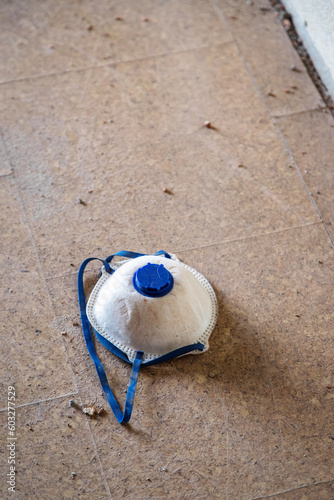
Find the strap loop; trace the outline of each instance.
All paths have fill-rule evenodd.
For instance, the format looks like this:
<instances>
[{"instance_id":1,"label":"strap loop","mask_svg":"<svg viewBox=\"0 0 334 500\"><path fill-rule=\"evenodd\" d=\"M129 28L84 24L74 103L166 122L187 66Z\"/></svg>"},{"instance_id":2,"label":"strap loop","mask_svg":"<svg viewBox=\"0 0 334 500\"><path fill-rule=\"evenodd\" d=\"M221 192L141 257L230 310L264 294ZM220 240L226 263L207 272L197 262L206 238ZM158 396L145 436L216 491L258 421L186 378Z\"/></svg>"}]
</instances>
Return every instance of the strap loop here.
<instances>
[{"instance_id":1,"label":"strap loop","mask_svg":"<svg viewBox=\"0 0 334 500\"><path fill-rule=\"evenodd\" d=\"M127 251L120 251L107 257L105 260L108 263L110 263L112 259L116 256L124 257L129 258L137 258L139 257L149 255L135 252ZM170 254L169 254L163 250L160 250L153 255L157 256L159 255L163 255L167 258L171 259L171 258Z\"/></svg>"},{"instance_id":2,"label":"strap loop","mask_svg":"<svg viewBox=\"0 0 334 500\"><path fill-rule=\"evenodd\" d=\"M108 263L108 262L98 258L88 258L81 264L78 275L78 293L80 312L84 336L88 351L95 365L103 391L110 406L110 407L119 423L124 424L130 420L134 402L135 391L140 367L143 360L144 354L142 351L137 351L136 356L134 360L126 397L125 408L123 414L110 388L104 368L97 355L93 341L90 324L86 312L86 301L84 291L84 286L83 279L84 271L88 263L93 260L100 260L104 265L107 272L113 272Z\"/></svg>"}]
</instances>

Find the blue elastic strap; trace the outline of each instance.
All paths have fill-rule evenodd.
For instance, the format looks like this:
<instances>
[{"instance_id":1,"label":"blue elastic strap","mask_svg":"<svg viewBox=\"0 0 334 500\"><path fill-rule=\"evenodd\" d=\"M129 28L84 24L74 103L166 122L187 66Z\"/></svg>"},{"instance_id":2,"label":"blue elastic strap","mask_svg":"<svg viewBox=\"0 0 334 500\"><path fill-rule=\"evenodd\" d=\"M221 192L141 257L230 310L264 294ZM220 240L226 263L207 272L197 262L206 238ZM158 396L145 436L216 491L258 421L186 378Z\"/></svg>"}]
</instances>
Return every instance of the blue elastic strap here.
<instances>
[{"instance_id":1,"label":"blue elastic strap","mask_svg":"<svg viewBox=\"0 0 334 500\"><path fill-rule=\"evenodd\" d=\"M196 350L203 351L204 345L200 343L180 348L169 353L149 361L143 362L144 352L138 350L133 363L132 370L128 387L124 411L123 414L110 388L104 368L96 353L89 321L86 312L86 303L83 280L84 271L88 263L93 260L98 260L102 262L106 272L112 275L114 271L109 265L114 256L118 256L130 258L135 258L147 255L133 252L121 251L111 255L104 260L99 258L88 258L81 264L78 275L78 293L80 312L84 336L88 351L95 365L103 391L110 406L118 422L122 424L129 422L132 412L137 381L141 364L148 366L166 361L190 352ZM124 360L129 362L127 356L115 346L101 335L94 329L98 339L105 347ZM162 255L170 259L171 257L166 251L160 250L154 255Z\"/></svg>"},{"instance_id":2,"label":"blue elastic strap","mask_svg":"<svg viewBox=\"0 0 334 500\"><path fill-rule=\"evenodd\" d=\"M96 353L94 345L89 321L86 312L86 301L84 291L83 277L84 271L88 263L93 260L100 260L104 265L107 272L112 274L112 270L106 261L98 258L88 258L81 264L78 276L78 294L81 318L84 336L88 351L94 362L103 391L110 406L118 422L122 424L129 422L133 407L135 392L139 371L144 355L143 351L137 351L136 356L134 360L126 397L125 408L123 414L110 388L104 368Z\"/></svg>"},{"instance_id":3,"label":"blue elastic strap","mask_svg":"<svg viewBox=\"0 0 334 500\"><path fill-rule=\"evenodd\" d=\"M105 260L108 263L110 263L112 259L116 256L124 257L129 258L135 258L148 255L149 254L145 254L127 251L120 251L107 257ZM153 255L157 256L159 255L163 255L167 258L171 259L171 258L170 254L169 254L163 250L160 250Z\"/></svg>"},{"instance_id":4,"label":"blue elastic strap","mask_svg":"<svg viewBox=\"0 0 334 500\"><path fill-rule=\"evenodd\" d=\"M144 361L141 366L149 366L167 361L191 352L196 351L194 350L203 351L204 349L204 344L198 343L190 345L179 348L159 357L152 360ZM128 357L119 349L107 339L101 335L94 329L96 336L100 343L110 351L125 361L129 363Z\"/></svg>"}]
</instances>

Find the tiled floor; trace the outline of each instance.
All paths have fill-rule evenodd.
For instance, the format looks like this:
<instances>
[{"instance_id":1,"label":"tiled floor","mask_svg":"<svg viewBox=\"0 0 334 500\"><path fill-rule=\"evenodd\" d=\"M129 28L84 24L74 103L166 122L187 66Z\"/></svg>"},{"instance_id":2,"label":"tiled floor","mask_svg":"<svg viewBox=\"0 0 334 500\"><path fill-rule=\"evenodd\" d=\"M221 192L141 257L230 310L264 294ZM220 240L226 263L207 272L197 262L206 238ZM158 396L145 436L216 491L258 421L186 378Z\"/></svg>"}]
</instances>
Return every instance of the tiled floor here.
<instances>
[{"instance_id":1,"label":"tiled floor","mask_svg":"<svg viewBox=\"0 0 334 500\"><path fill-rule=\"evenodd\" d=\"M333 182L334 122L294 51L278 19L266 0L187 0L99 1L88 0L27 2L5 0L0 7L0 89L0 156L2 293L1 434L1 498L38 499L109 499L326 500L334 500L333 251ZM90 418L67 404L70 398L107 407L82 337L76 294L76 274L81 261L89 255L104 256L121 249L152 253L162 248L175 254L208 277L218 295L220 314L207 354L183 358L141 371L131 425L119 426L109 410L105 416ZM7 492L7 386L15 386L17 397L16 495ZM97 348L117 397L123 402L130 367L101 347ZM97 275L93 270L87 283L91 286ZM202 127L207 119L215 128Z\"/></svg>"}]
</instances>

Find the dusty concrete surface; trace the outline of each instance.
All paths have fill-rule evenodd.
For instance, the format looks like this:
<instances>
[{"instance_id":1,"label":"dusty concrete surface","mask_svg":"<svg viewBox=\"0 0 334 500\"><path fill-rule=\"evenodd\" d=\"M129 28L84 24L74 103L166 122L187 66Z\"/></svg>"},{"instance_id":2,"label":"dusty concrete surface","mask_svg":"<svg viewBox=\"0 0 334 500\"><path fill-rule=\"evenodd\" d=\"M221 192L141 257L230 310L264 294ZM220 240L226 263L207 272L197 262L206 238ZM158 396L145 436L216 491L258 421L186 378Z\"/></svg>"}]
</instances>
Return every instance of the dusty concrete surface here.
<instances>
[{"instance_id":1,"label":"dusty concrete surface","mask_svg":"<svg viewBox=\"0 0 334 500\"><path fill-rule=\"evenodd\" d=\"M2 275L1 452L1 498L73 499L207 499L232 500L334 500L333 438L333 194L334 123L266 0L169 1L66 1L23 2L16 0L1 3L1 114L0 159ZM209 278L219 299L220 316L207 353L183 358L141 371L131 425L121 427L108 410L105 416L90 418L68 404L70 399L107 406L81 332L76 294L76 274L81 261L88 256L104 256L121 249L152 253L164 247ZM8 457L7 386L16 387L16 494L7 491ZM97 348L117 397L123 402L130 368L102 347ZM99 274L92 268L86 286L91 287ZM202 127L208 119L217 129Z\"/></svg>"}]
</instances>

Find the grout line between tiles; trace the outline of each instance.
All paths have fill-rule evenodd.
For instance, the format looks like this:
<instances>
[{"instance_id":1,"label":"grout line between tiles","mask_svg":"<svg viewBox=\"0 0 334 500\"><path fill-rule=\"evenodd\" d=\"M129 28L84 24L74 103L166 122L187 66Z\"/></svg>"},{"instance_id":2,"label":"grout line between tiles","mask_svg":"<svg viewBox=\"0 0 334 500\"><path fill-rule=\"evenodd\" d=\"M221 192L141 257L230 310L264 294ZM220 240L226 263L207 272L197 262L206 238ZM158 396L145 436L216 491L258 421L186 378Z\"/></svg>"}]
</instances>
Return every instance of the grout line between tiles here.
<instances>
[{"instance_id":1,"label":"grout line between tiles","mask_svg":"<svg viewBox=\"0 0 334 500\"><path fill-rule=\"evenodd\" d=\"M64 398L78 394L78 392L74 391L69 393L61 395L43 399L39 400L31 401L33 402L25 403L20 405L16 405L15 408L16 409L38 404L46 402ZM1 412L7 411L7 408L2 408L0 411Z\"/></svg>"},{"instance_id":2,"label":"grout line between tiles","mask_svg":"<svg viewBox=\"0 0 334 500\"><path fill-rule=\"evenodd\" d=\"M267 495L258 497L254 497L249 500L256 500L269 499L275 496L283 495L283 494L291 492L297 491L315 486L320 485L328 484L334 481L334 477L333 479L322 481L317 482L295 488L279 491L281 492L274 493Z\"/></svg>"},{"instance_id":3,"label":"grout line between tiles","mask_svg":"<svg viewBox=\"0 0 334 500\"><path fill-rule=\"evenodd\" d=\"M322 107L320 106L318 106L314 108L310 108L305 110L299 111L283 114L272 115L275 120L277 119L288 118L312 112L319 112L319 113L323 112L327 110L328 112L328 108L326 106Z\"/></svg>"},{"instance_id":4,"label":"grout line between tiles","mask_svg":"<svg viewBox=\"0 0 334 500\"><path fill-rule=\"evenodd\" d=\"M294 158L291 150L285 137L280 128L277 120L273 114L262 92L257 80L252 71L249 64L244 55L237 40L233 37L240 56L249 75L262 102L269 115L282 142L286 151L289 155L290 159L298 173L301 181L308 195L309 199L326 231L327 235L334 247L334 241L322 217L322 215L313 197ZM216 4L216 0L210 0L218 16L225 27L232 33L230 28L220 7Z\"/></svg>"},{"instance_id":5,"label":"grout line between tiles","mask_svg":"<svg viewBox=\"0 0 334 500\"><path fill-rule=\"evenodd\" d=\"M175 55L192 52L218 46L225 45L223 46L236 42L232 39L227 41L213 44L205 45L178 50L153 54L145 56L129 59L120 60L97 64L89 65L85 67L75 68L57 71L52 72L38 75L32 75L20 78L16 78L8 80L0 81L0 86L10 84L39 79L51 77L74 73L84 72L90 70L112 66L116 66L120 64L124 64L153 59L166 57L170 55Z\"/></svg>"},{"instance_id":6,"label":"grout line between tiles","mask_svg":"<svg viewBox=\"0 0 334 500\"><path fill-rule=\"evenodd\" d=\"M315 225L319 225L322 224L322 221L316 221L310 223L292 227L280 229L272 231L265 233L260 233L243 237L228 240L224 240L205 245L194 247L178 249L175 250L175 253L202 249L220 245L231 243L238 241L241 241L249 239L267 236L273 234L277 234L285 232L303 228Z\"/></svg>"},{"instance_id":7,"label":"grout line between tiles","mask_svg":"<svg viewBox=\"0 0 334 500\"><path fill-rule=\"evenodd\" d=\"M176 249L174 253L203 249L219 245L221 245L249 239L254 238L266 236L273 234L277 234L302 228L311 226L316 225L322 224L322 221L315 221L310 223L292 227L288 228L279 229L263 233L259 233L243 237L236 238L223 240L205 245L197 246L199 247L182 248ZM54 276L46 276L45 281L60 279L71 276L76 276L78 271L70 272ZM84 272L92 274L98 272L102 267L94 267Z\"/></svg>"},{"instance_id":8,"label":"grout line between tiles","mask_svg":"<svg viewBox=\"0 0 334 500\"><path fill-rule=\"evenodd\" d=\"M197 250L203 249L215 246L222 245L254 238L267 236L273 234L277 234L302 228L322 224L321 220L310 223L292 227L288 228L279 229L263 233L259 233L243 237L236 238L223 240L205 245L202 245L197 247L183 248L179 248L175 250L175 253ZM71 276L76 276L78 271L70 272L54 276L46 276L45 279L46 282L51 280L60 279ZM99 271L102 267L96 267L89 269L84 272L93 274Z\"/></svg>"}]
</instances>

